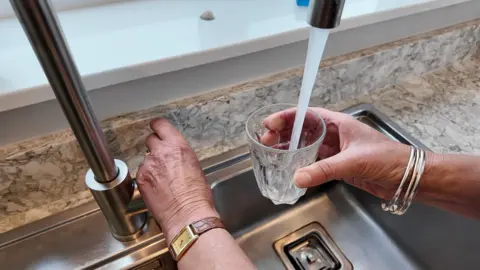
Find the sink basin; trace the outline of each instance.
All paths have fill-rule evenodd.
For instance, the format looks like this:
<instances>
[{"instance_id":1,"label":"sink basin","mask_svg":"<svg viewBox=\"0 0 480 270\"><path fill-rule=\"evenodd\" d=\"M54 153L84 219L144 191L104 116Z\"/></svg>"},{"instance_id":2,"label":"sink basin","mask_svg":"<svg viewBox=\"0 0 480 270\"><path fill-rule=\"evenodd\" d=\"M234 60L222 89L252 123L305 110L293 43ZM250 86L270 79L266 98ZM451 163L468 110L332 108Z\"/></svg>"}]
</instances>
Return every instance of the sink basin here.
<instances>
[{"instance_id":1,"label":"sink basin","mask_svg":"<svg viewBox=\"0 0 480 270\"><path fill-rule=\"evenodd\" d=\"M260 194L248 158L241 165L234 168L235 176L224 178L212 183L214 199L218 210L228 230L235 236L242 248L260 269L285 269L285 263L280 259L281 255L273 246L276 241L312 223L319 223L355 269L477 269L480 265L480 258L475 247L480 243L480 222L420 204L414 204L404 216L396 216L381 210L380 200L356 188L340 182L333 182L308 190L307 194L294 206L284 205L276 206ZM393 139L420 147L424 147L421 143L411 138L379 112L369 106L359 106L348 111L365 123L375 128Z\"/></svg>"},{"instance_id":2,"label":"sink basin","mask_svg":"<svg viewBox=\"0 0 480 270\"><path fill-rule=\"evenodd\" d=\"M374 270L397 269L479 269L480 260L475 247L480 241L480 222L449 213L420 204L414 204L404 216L394 216L381 210L379 200L360 190L340 182L333 182L311 189L294 206L284 205L276 206L261 195L255 181L247 148L243 147L204 161L202 165L213 192L216 207L226 226L252 261L261 269L335 269L339 270L362 269ZM148 229L138 240L122 243L112 237L107 223L94 201L0 235L0 263L10 269L113 269L158 270L175 269L175 265L168 252L164 237L154 220L150 217ZM369 105L359 105L346 111L394 140L424 148L421 143L408 135L386 117ZM299 263L305 267L296 267Z\"/></svg>"}]
</instances>

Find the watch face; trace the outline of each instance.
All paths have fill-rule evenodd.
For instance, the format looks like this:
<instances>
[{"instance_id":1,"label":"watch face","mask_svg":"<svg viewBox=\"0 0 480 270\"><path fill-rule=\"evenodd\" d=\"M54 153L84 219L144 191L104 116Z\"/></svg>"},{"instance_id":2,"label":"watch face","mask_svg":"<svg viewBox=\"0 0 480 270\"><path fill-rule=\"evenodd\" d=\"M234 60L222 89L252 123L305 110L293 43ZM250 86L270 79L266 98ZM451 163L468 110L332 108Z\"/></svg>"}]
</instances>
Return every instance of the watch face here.
<instances>
[{"instance_id":1,"label":"watch face","mask_svg":"<svg viewBox=\"0 0 480 270\"><path fill-rule=\"evenodd\" d=\"M175 257L180 257L193 243L198 237L192 230L190 226L188 226L183 229L180 232L173 240L171 244L171 249Z\"/></svg>"},{"instance_id":2,"label":"watch face","mask_svg":"<svg viewBox=\"0 0 480 270\"><path fill-rule=\"evenodd\" d=\"M177 239L172 243L175 248L176 249L180 249L185 246L185 244L189 242L192 238L190 234L189 234L187 230L181 230L183 231L179 234Z\"/></svg>"}]
</instances>

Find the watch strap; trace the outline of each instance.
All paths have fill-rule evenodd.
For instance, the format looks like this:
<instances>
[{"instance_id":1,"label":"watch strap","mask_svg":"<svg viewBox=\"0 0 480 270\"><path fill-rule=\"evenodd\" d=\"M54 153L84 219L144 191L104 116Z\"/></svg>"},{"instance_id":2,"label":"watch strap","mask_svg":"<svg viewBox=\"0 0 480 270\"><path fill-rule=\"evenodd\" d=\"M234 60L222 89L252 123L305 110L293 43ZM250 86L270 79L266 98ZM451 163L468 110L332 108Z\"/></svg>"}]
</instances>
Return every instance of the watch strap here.
<instances>
[{"instance_id":1,"label":"watch strap","mask_svg":"<svg viewBox=\"0 0 480 270\"><path fill-rule=\"evenodd\" d=\"M222 222L218 217L209 217L195 222L191 224L192 227L194 232L198 235L200 235L212 229L217 228L221 228L225 229L225 227Z\"/></svg>"}]
</instances>

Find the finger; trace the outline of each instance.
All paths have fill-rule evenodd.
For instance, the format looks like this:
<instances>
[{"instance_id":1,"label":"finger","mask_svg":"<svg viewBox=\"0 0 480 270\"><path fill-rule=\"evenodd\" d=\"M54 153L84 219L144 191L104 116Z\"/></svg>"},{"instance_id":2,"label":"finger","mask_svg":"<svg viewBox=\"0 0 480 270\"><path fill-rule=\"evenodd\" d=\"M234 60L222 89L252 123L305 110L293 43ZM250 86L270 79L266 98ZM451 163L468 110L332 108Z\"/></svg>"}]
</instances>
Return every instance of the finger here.
<instances>
[{"instance_id":1,"label":"finger","mask_svg":"<svg viewBox=\"0 0 480 270\"><path fill-rule=\"evenodd\" d=\"M317 162L309 166L297 170L294 176L294 182L298 187L302 188L320 185L326 182L337 179L345 178L349 176L352 169L352 165L345 153L340 153L331 157Z\"/></svg>"},{"instance_id":2,"label":"finger","mask_svg":"<svg viewBox=\"0 0 480 270\"><path fill-rule=\"evenodd\" d=\"M295 108L291 108L273 114L267 117L263 122L264 126L273 131L281 131L285 129L289 129L293 128L293 126L297 109ZM319 126L319 122L320 120L318 116L309 109L306 114L303 127L304 129L315 128Z\"/></svg>"},{"instance_id":3,"label":"finger","mask_svg":"<svg viewBox=\"0 0 480 270\"><path fill-rule=\"evenodd\" d=\"M288 150L289 148L290 143L288 142L284 142L286 143L279 143L270 147L274 148L272 149L284 150Z\"/></svg>"},{"instance_id":4,"label":"finger","mask_svg":"<svg viewBox=\"0 0 480 270\"><path fill-rule=\"evenodd\" d=\"M273 114L264 119L263 123L265 127L273 131L280 131L286 128L287 128L287 124L291 122L291 118L293 118L294 119L297 108L291 108Z\"/></svg>"},{"instance_id":5,"label":"finger","mask_svg":"<svg viewBox=\"0 0 480 270\"><path fill-rule=\"evenodd\" d=\"M150 122L150 126L151 128L161 140L175 142L184 142L185 140L182 134L167 120L163 118L156 118Z\"/></svg>"},{"instance_id":6,"label":"finger","mask_svg":"<svg viewBox=\"0 0 480 270\"><path fill-rule=\"evenodd\" d=\"M291 138L292 129L286 129L279 132L268 130L259 138L260 143L266 146L272 146L276 144L283 143L288 143ZM303 144L304 142L304 147L308 146L314 143L319 139L320 135L319 131L312 130L304 133L300 139Z\"/></svg>"},{"instance_id":7,"label":"finger","mask_svg":"<svg viewBox=\"0 0 480 270\"><path fill-rule=\"evenodd\" d=\"M272 146L278 143L280 139L280 135L276 132L269 130L268 131L264 133L260 139L260 141L263 145L268 146Z\"/></svg>"},{"instance_id":8,"label":"finger","mask_svg":"<svg viewBox=\"0 0 480 270\"><path fill-rule=\"evenodd\" d=\"M148 178L147 174L148 174L146 169L143 163L139 166L137 173L136 174L136 182L140 190L143 186L149 184Z\"/></svg>"},{"instance_id":9,"label":"finger","mask_svg":"<svg viewBox=\"0 0 480 270\"><path fill-rule=\"evenodd\" d=\"M155 133L151 134L146 138L145 144L147 148L148 149L153 152L160 147L162 141L161 140Z\"/></svg>"},{"instance_id":10,"label":"finger","mask_svg":"<svg viewBox=\"0 0 480 270\"><path fill-rule=\"evenodd\" d=\"M292 130L291 129L287 129L277 132L269 130L268 130L264 133L260 139L261 143L267 146L272 146L276 144L283 143L288 143L290 142ZM307 146L314 142L316 140L310 140L309 142L307 137ZM302 141L303 139L303 135L301 139ZM315 137L318 138L318 135Z\"/></svg>"}]
</instances>

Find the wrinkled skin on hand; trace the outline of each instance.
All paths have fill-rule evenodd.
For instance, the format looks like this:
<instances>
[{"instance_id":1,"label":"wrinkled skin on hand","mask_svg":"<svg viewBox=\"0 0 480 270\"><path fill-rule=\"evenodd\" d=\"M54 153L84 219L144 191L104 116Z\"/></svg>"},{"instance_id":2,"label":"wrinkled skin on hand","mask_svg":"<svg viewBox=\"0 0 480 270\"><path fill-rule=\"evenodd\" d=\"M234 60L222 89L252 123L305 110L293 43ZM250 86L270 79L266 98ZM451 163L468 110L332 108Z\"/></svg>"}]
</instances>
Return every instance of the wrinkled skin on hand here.
<instances>
[{"instance_id":1,"label":"wrinkled skin on hand","mask_svg":"<svg viewBox=\"0 0 480 270\"><path fill-rule=\"evenodd\" d=\"M137 174L137 184L147 206L153 214L168 237L174 235L187 224L206 217L218 216L215 210L211 190L207 183L199 162L195 153L180 133L165 119L156 119L151 122L151 127L154 132L146 139L146 144L150 152L146 157Z\"/></svg>"}]
</instances>

